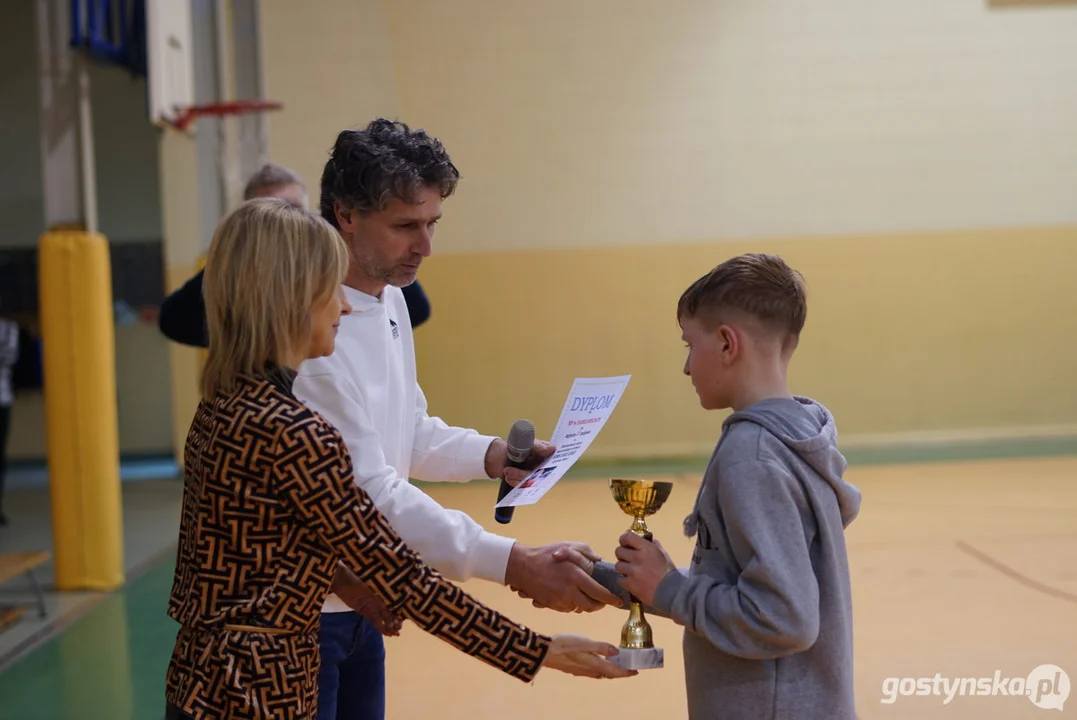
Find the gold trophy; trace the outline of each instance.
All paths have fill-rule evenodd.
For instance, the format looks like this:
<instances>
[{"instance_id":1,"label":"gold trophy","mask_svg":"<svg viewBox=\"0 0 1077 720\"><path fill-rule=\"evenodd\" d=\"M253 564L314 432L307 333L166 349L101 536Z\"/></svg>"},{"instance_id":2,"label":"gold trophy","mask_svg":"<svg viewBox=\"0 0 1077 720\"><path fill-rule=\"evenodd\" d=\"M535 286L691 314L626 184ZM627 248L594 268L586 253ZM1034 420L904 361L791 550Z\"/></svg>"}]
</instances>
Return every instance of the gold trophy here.
<instances>
[{"instance_id":1,"label":"gold trophy","mask_svg":"<svg viewBox=\"0 0 1077 720\"><path fill-rule=\"evenodd\" d=\"M622 510L633 518L630 531L647 540L651 540L653 536L647 527L644 518L657 512L669 497L673 484L669 482L619 479L610 479L610 487L614 498ZM633 594L630 598L630 616L622 628L619 654L610 661L627 669L644 669L661 668L664 664L664 649L654 647L651 628L646 619L640 601Z\"/></svg>"}]
</instances>

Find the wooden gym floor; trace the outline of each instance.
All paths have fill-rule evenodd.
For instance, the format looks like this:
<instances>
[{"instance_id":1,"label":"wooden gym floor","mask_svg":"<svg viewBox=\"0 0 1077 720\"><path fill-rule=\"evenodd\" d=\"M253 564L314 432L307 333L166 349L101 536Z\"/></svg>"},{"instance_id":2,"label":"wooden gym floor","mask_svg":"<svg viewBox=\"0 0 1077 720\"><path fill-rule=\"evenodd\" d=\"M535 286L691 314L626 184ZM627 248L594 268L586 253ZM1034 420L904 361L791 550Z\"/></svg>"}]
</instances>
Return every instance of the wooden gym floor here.
<instances>
[{"instance_id":1,"label":"wooden gym floor","mask_svg":"<svg viewBox=\"0 0 1077 720\"><path fill-rule=\"evenodd\" d=\"M860 718L1028 718L1077 716L1077 698L1070 698L1061 714L1046 714L1024 697L956 697L947 705L941 697L900 697L892 704L881 703L885 678L984 677L1024 678L1039 664L1058 664L1077 683L1077 457L851 467L846 477L864 492L863 512L847 532L854 596L856 696ZM172 576L170 560L104 602L56 638L0 673L0 718L159 718L163 679L176 627L163 613ZM514 681L407 624L401 637L388 641L389 718L513 718L517 719L631 717L663 719L685 717L680 628L657 617L652 620L656 642L666 649L666 667L623 681L595 681L543 671L532 686ZM617 538L630 521L613 503L604 479L562 481L539 505L517 509L512 525L500 527L492 519L493 484L423 486L444 504L467 511L484 525L532 544L568 539L585 541L610 558ZM626 612L610 608L591 615L568 615L536 610L506 589L471 581L466 589L515 619L544 632L573 632L616 642ZM672 475L676 486L667 504L648 524L680 565L689 559L693 541L680 534L680 523L694 499L699 474Z\"/></svg>"}]
</instances>

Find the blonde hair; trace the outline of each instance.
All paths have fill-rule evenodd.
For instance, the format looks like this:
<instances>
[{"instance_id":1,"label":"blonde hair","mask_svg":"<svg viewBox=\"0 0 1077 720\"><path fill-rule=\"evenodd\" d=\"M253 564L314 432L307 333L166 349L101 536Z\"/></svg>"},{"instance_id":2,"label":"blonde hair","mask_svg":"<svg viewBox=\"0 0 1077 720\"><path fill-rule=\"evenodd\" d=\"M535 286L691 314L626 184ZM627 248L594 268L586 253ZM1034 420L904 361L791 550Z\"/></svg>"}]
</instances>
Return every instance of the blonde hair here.
<instances>
[{"instance_id":1,"label":"blonde hair","mask_svg":"<svg viewBox=\"0 0 1077 720\"><path fill-rule=\"evenodd\" d=\"M208 355L202 376L202 396L208 400L220 392L231 392L239 375L267 373L284 366L288 358L301 357L311 333L311 312L337 292L347 272L348 252L339 233L317 215L275 198L258 198L241 204L218 225L207 255L203 286L209 342Z\"/></svg>"}]
</instances>

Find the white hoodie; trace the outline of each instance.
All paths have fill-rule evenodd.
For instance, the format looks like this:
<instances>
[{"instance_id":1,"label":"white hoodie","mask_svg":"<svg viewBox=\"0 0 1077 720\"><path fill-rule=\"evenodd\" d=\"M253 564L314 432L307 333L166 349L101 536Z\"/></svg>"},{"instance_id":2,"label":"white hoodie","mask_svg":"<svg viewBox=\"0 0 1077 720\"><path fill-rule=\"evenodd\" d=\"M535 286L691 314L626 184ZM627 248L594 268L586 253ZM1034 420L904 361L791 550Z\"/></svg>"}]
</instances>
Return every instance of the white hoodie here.
<instances>
[{"instance_id":1,"label":"white hoodie","mask_svg":"<svg viewBox=\"0 0 1077 720\"><path fill-rule=\"evenodd\" d=\"M352 460L356 484L366 492L405 542L422 556L423 560L451 580L462 581L476 577L503 584L509 553L515 541L489 532L466 514L445 508L409 482L409 477L427 481L465 481L485 477L484 456L493 438L470 430L451 427L438 418L427 416L427 402L417 382L413 338L407 307L401 289L387 285L379 299L348 287L343 288L354 311L341 319L333 355L301 363L294 386L295 395L340 430ZM322 612L347 612L351 610L336 595L329 595Z\"/></svg>"}]
</instances>

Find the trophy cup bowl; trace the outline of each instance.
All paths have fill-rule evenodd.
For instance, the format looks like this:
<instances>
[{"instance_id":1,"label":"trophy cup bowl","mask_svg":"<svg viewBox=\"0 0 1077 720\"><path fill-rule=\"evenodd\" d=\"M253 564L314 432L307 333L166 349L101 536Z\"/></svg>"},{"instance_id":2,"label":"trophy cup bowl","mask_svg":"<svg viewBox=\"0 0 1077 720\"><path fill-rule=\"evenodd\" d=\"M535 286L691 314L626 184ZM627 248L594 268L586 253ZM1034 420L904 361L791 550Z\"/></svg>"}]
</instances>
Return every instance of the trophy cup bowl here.
<instances>
[{"instance_id":1,"label":"trophy cup bowl","mask_svg":"<svg viewBox=\"0 0 1077 720\"><path fill-rule=\"evenodd\" d=\"M668 498L672 488L672 482L619 479L610 479L610 489L620 509L634 519L629 530L648 541L654 537L645 524L645 518L657 512ZM630 596L630 615L622 628L619 654L610 661L628 669L647 669L664 667L664 653L662 649L654 647L651 628L645 617L642 605L635 596Z\"/></svg>"}]
</instances>

